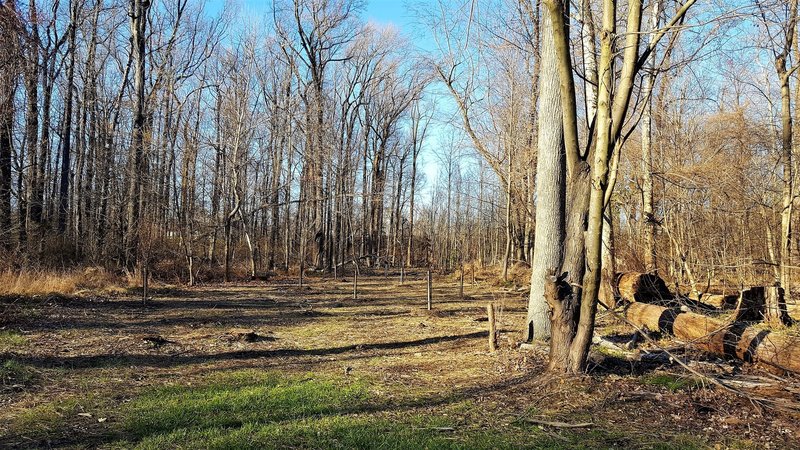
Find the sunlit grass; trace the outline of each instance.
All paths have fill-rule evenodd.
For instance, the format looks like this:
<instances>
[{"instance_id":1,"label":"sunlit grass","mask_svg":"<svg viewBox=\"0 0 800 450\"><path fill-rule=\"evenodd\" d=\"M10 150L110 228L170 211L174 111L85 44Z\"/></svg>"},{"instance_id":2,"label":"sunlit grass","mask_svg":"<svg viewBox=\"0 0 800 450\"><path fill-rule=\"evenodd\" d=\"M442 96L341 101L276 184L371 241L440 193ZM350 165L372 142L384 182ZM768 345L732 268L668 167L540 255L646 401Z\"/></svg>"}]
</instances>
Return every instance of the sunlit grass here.
<instances>
[{"instance_id":1,"label":"sunlit grass","mask_svg":"<svg viewBox=\"0 0 800 450\"><path fill-rule=\"evenodd\" d=\"M20 349L22 347L27 344L27 339L25 336L14 330L0 330L0 352L4 353Z\"/></svg>"},{"instance_id":2,"label":"sunlit grass","mask_svg":"<svg viewBox=\"0 0 800 450\"><path fill-rule=\"evenodd\" d=\"M155 389L136 399L124 408L123 433L127 438L114 444L120 448L133 446L144 449L181 448L301 448L340 449L363 448L398 449L431 448L440 449L541 448L566 448L562 443L540 435L537 430L518 428L509 433L477 429L459 430L451 419L415 413L388 415L395 406L371 395L364 382L348 382L315 376L293 377L255 371L241 371L218 375L198 385L179 385Z\"/></svg>"},{"instance_id":3,"label":"sunlit grass","mask_svg":"<svg viewBox=\"0 0 800 450\"><path fill-rule=\"evenodd\" d=\"M17 271L7 270L0 272L0 295L14 295L27 296L52 294L73 295L85 290L113 290L120 284L120 280L102 268L91 267L83 270L61 271L39 271L35 270Z\"/></svg>"},{"instance_id":4,"label":"sunlit grass","mask_svg":"<svg viewBox=\"0 0 800 450\"><path fill-rule=\"evenodd\" d=\"M646 385L663 387L672 392L674 392L693 389L701 385L700 381L692 377L675 375L662 373L656 373L643 376L641 379L642 383Z\"/></svg>"},{"instance_id":5,"label":"sunlit grass","mask_svg":"<svg viewBox=\"0 0 800 450\"><path fill-rule=\"evenodd\" d=\"M4 360L0 359L0 391L4 389L12 389L20 387L24 387L32 383L35 377L35 372L27 366L13 359Z\"/></svg>"}]
</instances>

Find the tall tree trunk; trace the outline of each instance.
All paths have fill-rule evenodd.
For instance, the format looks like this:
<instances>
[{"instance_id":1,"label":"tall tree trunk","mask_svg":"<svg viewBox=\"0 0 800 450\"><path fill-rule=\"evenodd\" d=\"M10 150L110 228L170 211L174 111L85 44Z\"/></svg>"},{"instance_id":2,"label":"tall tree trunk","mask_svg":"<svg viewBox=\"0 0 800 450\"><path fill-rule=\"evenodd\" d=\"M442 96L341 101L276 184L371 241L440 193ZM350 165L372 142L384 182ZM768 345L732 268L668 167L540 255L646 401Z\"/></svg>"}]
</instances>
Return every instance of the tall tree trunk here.
<instances>
[{"instance_id":1,"label":"tall tree trunk","mask_svg":"<svg viewBox=\"0 0 800 450\"><path fill-rule=\"evenodd\" d=\"M135 59L134 82L134 110L130 153L129 176L130 181L128 193L126 215L127 228L125 236L125 258L129 267L138 263L140 242L140 204L142 200L142 177L145 147L145 127L146 111L145 98L146 26L148 22L148 13L151 5L149 0L130 0L130 12L131 40Z\"/></svg>"},{"instance_id":2,"label":"tall tree trunk","mask_svg":"<svg viewBox=\"0 0 800 450\"><path fill-rule=\"evenodd\" d=\"M552 24L549 10L545 9L541 15L541 59L539 79L539 110L537 138L538 146L536 172L535 194L536 200L533 257L531 268L531 285L526 324L527 339L547 339L551 336L550 311L545 294L545 285L548 272L561 266L563 255L563 245L565 238L565 192L566 169L564 157L564 142L561 98L559 90L559 76L553 39Z\"/></svg>"},{"instance_id":3,"label":"tall tree trunk","mask_svg":"<svg viewBox=\"0 0 800 450\"><path fill-rule=\"evenodd\" d=\"M510 261L512 246L512 231L511 212L512 204L511 200L512 194L512 170L513 168L511 155L509 153L508 172L505 192L506 196L505 221L505 248L502 263L502 277L503 281L507 281L508 277L509 259Z\"/></svg>"},{"instance_id":4,"label":"tall tree trunk","mask_svg":"<svg viewBox=\"0 0 800 450\"><path fill-rule=\"evenodd\" d=\"M35 0L31 0L29 4L30 30L27 43L25 81L27 104L25 128L28 157L28 169L27 173L25 221L23 225L27 228L32 221L38 225L41 219L40 215L34 219L31 214L34 209L33 203L35 199L35 188L38 183L39 172L38 159L38 145L39 111L38 93L40 54L39 48L40 44L38 20L38 11Z\"/></svg>"},{"instance_id":5,"label":"tall tree trunk","mask_svg":"<svg viewBox=\"0 0 800 450\"><path fill-rule=\"evenodd\" d=\"M652 97L655 81L655 58L650 58L646 66L643 93L645 105L643 109L641 123L642 177L642 196L643 200L642 211L642 225L644 237L644 259L646 271L657 272L655 238L657 222L654 215L652 165ZM660 10L660 1L653 1L650 20L650 29L655 30L658 26Z\"/></svg>"},{"instance_id":6,"label":"tall tree trunk","mask_svg":"<svg viewBox=\"0 0 800 450\"><path fill-rule=\"evenodd\" d=\"M70 178L72 121L73 99L73 91L75 56L76 24L78 9L77 3L71 2L70 7L69 43L67 51L68 53L68 58L64 116L63 119L63 128L60 145L61 149L61 168L59 190L58 227L59 233L63 235L66 230L69 211L69 182Z\"/></svg>"}]
</instances>

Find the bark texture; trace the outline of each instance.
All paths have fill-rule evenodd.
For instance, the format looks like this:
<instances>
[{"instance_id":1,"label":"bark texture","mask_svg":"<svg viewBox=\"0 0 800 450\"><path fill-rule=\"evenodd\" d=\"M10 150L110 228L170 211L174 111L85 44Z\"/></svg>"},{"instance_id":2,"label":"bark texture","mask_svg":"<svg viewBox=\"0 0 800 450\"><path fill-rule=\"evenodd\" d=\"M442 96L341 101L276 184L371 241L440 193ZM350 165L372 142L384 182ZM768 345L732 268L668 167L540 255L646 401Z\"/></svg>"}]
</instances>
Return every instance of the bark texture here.
<instances>
[{"instance_id":1,"label":"bark texture","mask_svg":"<svg viewBox=\"0 0 800 450\"><path fill-rule=\"evenodd\" d=\"M530 339L549 339L551 331L549 309L545 295L545 286L549 271L561 266L565 236L565 165L562 108L559 87L559 76L554 45L550 12L545 8L542 15L541 67L539 91L538 152L535 192L536 201L535 220L535 232L531 278L531 286L527 319L527 332Z\"/></svg>"}]
</instances>

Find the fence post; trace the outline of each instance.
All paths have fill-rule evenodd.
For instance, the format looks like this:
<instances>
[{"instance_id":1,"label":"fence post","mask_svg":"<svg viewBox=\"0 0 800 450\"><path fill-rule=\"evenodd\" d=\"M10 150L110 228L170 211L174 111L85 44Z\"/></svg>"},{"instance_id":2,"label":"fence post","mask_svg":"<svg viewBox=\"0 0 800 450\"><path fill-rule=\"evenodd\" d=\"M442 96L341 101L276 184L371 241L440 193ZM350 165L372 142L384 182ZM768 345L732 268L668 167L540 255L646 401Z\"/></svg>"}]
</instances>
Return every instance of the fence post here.
<instances>
[{"instance_id":1,"label":"fence post","mask_svg":"<svg viewBox=\"0 0 800 450\"><path fill-rule=\"evenodd\" d=\"M489 333L489 348L491 352L497 351L497 338L494 303L489 303L487 306L488 321Z\"/></svg>"},{"instance_id":2,"label":"fence post","mask_svg":"<svg viewBox=\"0 0 800 450\"><path fill-rule=\"evenodd\" d=\"M358 287L358 267L356 266L354 271L353 282L353 300L357 300L358 292L357 293Z\"/></svg>"},{"instance_id":3,"label":"fence post","mask_svg":"<svg viewBox=\"0 0 800 450\"><path fill-rule=\"evenodd\" d=\"M428 268L427 275L427 309L430 310L432 309L432 273L430 268Z\"/></svg>"}]
</instances>

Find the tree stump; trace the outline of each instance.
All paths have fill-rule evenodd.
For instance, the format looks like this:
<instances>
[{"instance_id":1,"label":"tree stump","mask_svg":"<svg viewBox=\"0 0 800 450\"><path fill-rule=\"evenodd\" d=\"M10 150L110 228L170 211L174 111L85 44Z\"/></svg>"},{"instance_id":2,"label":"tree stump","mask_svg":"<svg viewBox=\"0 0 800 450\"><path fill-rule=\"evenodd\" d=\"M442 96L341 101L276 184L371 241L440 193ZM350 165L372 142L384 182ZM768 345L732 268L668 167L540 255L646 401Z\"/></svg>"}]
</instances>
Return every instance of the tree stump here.
<instances>
[{"instance_id":1,"label":"tree stump","mask_svg":"<svg viewBox=\"0 0 800 450\"><path fill-rule=\"evenodd\" d=\"M739 297L736 308L733 315L733 321L760 321L764 318L765 302L765 288L762 286L756 286L742 291Z\"/></svg>"},{"instance_id":2,"label":"tree stump","mask_svg":"<svg viewBox=\"0 0 800 450\"><path fill-rule=\"evenodd\" d=\"M781 286L766 287L765 294L764 316L765 320L770 327L777 328L791 325L791 319L788 314L785 301L784 289Z\"/></svg>"}]
</instances>

